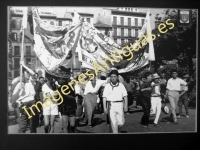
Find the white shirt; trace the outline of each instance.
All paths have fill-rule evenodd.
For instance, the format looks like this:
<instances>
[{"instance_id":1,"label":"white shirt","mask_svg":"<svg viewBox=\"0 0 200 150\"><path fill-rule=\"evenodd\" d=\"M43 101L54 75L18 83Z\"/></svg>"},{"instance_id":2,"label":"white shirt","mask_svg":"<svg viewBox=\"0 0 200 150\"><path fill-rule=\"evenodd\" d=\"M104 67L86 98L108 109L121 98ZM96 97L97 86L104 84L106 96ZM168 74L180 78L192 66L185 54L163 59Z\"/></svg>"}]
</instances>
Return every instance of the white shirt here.
<instances>
[{"instance_id":1,"label":"white shirt","mask_svg":"<svg viewBox=\"0 0 200 150\"><path fill-rule=\"evenodd\" d=\"M89 93L98 93L99 88L100 90L101 85L105 84L107 81L105 80L96 80L96 84L95 87L93 87L91 81L88 81L86 84L84 94L85 95Z\"/></svg>"},{"instance_id":2,"label":"white shirt","mask_svg":"<svg viewBox=\"0 0 200 150\"><path fill-rule=\"evenodd\" d=\"M179 78L173 79L174 78L170 78L167 83L167 87L165 87L169 90L176 91L181 91L181 85L186 85L187 83L183 80Z\"/></svg>"},{"instance_id":3,"label":"white shirt","mask_svg":"<svg viewBox=\"0 0 200 150\"><path fill-rule=\"evenodd\" d=\"M75 94L77 94L81 95L81 89L79 85L78 87L75 83L74 90L75 88Z\"/></svg>"},{"instance_id":4,"label":"white shirt","mask_svg":"<svg viewBox=\"0 0 200 150\"><path fill-rule=\"evenodd\" d=\"M114 86L114 88L111 84L113 83L109 83L107 84L106 84L104 89L103 96L103 97L107 98L107 101L120 101L124 99L122 98L128 95L127 93L127 90L126 90L124 85L122 83L118 83L118 86Z\"/></svg>"},{"instance_id":5,"label":"white shirt","mask_svg":"<svg viewBox=\"0 0 200 150\"><path fill-rule=\"evenodd\" d=\"M159 85L155 86L152 85L156 84L153 82L152 81L151 85L153 88L155 90L153 90L151 95L154 96L160 96L161 95L160 90L160 86Z\"/></svg>"},{"instance_id":6,"label":"white shirt","mask_svg":"<svg viewBox=\"0 0 200 150\"><path fill-rule=\"evenodd\" d=\"M54 91L52 89L49 88L49 86L47 85L47 83L43 84L43 86L42 86L43 98L45 97L45 96L48 97L48 96L46 96L47 93L50 93L51 94L51 97L54 94ZM57 103L55 100L52 101L54 104ZM52 98L50 98L51 100ZM43 99L44 100L44 99Z\"/></svg>"},{"instance_id":7,"label":"white shirt","mask_svg":"<svg viewBox=\"0 0 200 150\"><path fill-rule=\"evenodd\" d=\"M34 100L35 93L36 93L33 85L30 80L29 82L28 82L24 84L24 88L21 90L19 94L20 96L17 101L20 100L22 101L20 102L27 102L33 100ZM21 82L19 82L15 89L19 87L20 83ZM14 92L13 93L14 95Z\"/></svg>"}]
</instances>

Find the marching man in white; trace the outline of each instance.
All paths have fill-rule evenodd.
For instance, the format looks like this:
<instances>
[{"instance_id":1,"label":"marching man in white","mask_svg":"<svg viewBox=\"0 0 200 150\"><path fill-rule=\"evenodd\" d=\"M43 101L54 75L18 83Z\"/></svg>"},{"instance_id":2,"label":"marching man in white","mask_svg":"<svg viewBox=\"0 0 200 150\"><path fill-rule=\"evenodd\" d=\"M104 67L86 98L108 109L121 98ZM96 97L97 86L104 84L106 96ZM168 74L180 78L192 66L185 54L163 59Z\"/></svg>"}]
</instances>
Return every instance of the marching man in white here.
<instances>
[{"instance_id":1,"label":"marching man in white","mask_svg":"<svg viewBox=\"0 0 200 150\"><path fill-rule=\"evenodd\" d=\"M125 124L125 120L124 115L124 111L127 112L128 110L128 105L127 92L123 84L118 82L118 71L116 70L112 70L110 73L110 78L111 82L105 85L105 88L103 93L103 97L104 113L109 115L111 128L113 133L118 133L118 128ZM124 102L125 100L125 104Z\"/></svg>"},{"instance_id":2,"label":"marching man in white","mask_svg":"<svg viewBox=\"0 0 200 150\"><path fill-rule=\"evenodd\" d=\"M155 114L154 125L155 126L159 126L158 122L161 112L161 105L162 107L161 100L162 102L160 88L159 80L160 76L157 75L159 74L153 74L153 82L151 84L152 88L151 101L151 108L153 112L151 113Z\"/></svg>"}]
</instances>

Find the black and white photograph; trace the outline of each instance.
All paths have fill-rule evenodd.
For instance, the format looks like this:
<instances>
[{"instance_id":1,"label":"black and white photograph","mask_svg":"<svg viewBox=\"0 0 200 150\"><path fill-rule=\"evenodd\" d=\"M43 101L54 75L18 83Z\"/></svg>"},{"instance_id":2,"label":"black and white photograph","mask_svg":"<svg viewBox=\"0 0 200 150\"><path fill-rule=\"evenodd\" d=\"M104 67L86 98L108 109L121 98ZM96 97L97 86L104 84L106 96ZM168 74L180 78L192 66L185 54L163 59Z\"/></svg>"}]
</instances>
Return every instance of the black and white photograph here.
<instances>
[{"instance_id":1,"label":"black and white photograph","mask_svg":"<svg viewBox=\"0 0 200 150\"><path fill-rule=\"evenodd\" d=\"M7 13L7 118L7 134L27 134L31 135L38 134L69 134L135 134L180 133L197 133L197 68L198 34L197 30L198 24L198 9L174 8L133 7L85 6L7 6Z\"/></svg>"}]
</instances>

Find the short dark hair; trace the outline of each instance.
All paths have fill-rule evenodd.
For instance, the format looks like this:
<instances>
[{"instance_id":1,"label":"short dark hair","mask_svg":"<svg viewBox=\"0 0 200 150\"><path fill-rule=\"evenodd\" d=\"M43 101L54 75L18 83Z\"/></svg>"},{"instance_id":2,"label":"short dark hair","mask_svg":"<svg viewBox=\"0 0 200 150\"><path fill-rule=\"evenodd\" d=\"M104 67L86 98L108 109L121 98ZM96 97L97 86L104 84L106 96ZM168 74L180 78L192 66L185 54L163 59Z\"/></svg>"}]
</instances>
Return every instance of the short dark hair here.
<instances>
[{"instance_id":1,"label":"short dark hair","mask_svg":"<svg viewBox=\"0 0 200 150\"><path fill-rule=\"evenodd\" d=\"M178 70L177 69L173 69L172 68L171 73L175 72L178 73Z\"/></svg>"},{"instance_id":2,"label":"short dark hair","mask_svg":"<svg viewBox=\"0 0 200 150\"><path fill-rule=\"evenodd\" d=\"M119 74L117 70L112 70L109 74L110 77L112 73L113 74L114 74L118 76Z\"/></svg>"},{"instance_id":3,"label":"short dark hair","mask_svg":"<svg viewBox=\"0 0 200 150\"><path fill-rule=\"evenodd\" d=\"M106 80L106 77L104 76L100 76L101 81L102 80Z\"/></svg>"},{"instance_id":4,"label":"short dark hair","mask_svg":"<svg viewBox=\"0 0 200 150\"><path fill-rule=\"evenodd\" d=\"M143 77L146 78L153 73L150 72L146 72L146 74L145 72Z\"/></svg>"}]
</instances>

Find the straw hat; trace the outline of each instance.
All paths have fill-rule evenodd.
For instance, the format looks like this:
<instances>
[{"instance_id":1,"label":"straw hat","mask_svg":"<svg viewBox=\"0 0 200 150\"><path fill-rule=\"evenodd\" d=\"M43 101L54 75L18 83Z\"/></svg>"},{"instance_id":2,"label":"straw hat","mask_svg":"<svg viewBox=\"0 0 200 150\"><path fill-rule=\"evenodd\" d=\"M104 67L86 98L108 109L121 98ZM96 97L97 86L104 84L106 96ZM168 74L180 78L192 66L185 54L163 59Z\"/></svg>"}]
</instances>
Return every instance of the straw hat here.
<instances>
[{"instance_id":1,"label":"straw hat","mask_svg":"<svg viewBox=\"0 0 200 150\"><path fill-rule=\"evenodd\" d=\"M161 77L156 73L154 74L153 75L153 79L156 79Z\"/></svg>"}]
</instances>

